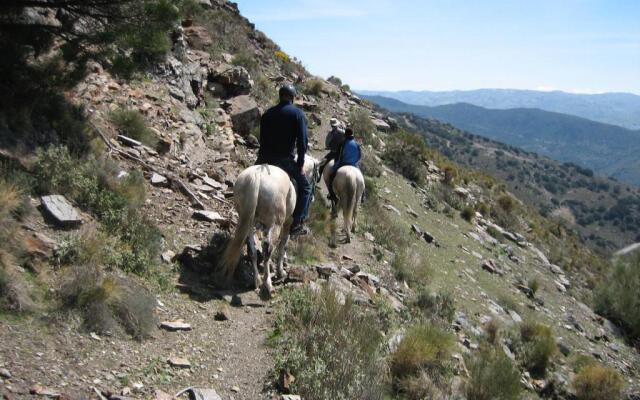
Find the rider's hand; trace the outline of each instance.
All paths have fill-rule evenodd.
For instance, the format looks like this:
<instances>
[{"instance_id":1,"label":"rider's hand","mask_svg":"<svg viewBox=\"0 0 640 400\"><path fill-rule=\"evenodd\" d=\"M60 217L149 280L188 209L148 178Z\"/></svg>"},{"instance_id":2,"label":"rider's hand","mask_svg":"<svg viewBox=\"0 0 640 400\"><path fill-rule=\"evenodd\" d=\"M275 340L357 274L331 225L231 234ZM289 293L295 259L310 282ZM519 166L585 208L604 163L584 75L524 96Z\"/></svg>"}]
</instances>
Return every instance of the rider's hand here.
<instances>
[{"instance_id":1,"label":"rider's hand","mask_svg":"<svg viewBox=\"0 0 640 400\"><path fill-rule=\"evenodd\" d=\"M304 168L301 168L300 170L300 174L303 176L305 176L305 173Z\"/></svg>"}]
</instances>

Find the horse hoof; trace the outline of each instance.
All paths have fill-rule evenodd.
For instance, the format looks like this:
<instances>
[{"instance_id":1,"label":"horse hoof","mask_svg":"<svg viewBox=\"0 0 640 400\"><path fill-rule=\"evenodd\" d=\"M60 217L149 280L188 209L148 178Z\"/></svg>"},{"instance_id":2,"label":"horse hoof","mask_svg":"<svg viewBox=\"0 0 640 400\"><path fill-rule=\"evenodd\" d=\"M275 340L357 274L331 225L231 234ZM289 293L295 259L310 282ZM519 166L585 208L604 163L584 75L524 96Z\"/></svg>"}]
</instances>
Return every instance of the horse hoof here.
<instances>
[{"instance_id":1,"label":"horse hoof","mask_svg":"<svg viewBox=\"0 0 640 400\"><path fill-rule=\"evenodd\" d=\"M263 285L260 291L260 295L261 299L265 300L269 300L273 297L274 291L273 287L267 285Z\"/></svg>"},{"instance_id":2,"label":"horse hoof","mask_svg":"<svg viewBox=\"0 0 640 400\"><path fill-rule=\"evenodd\" d=\"M337 248L337 245L334 243L329 243L329 247L333 249Z\"/></svg>"}]
</instances>

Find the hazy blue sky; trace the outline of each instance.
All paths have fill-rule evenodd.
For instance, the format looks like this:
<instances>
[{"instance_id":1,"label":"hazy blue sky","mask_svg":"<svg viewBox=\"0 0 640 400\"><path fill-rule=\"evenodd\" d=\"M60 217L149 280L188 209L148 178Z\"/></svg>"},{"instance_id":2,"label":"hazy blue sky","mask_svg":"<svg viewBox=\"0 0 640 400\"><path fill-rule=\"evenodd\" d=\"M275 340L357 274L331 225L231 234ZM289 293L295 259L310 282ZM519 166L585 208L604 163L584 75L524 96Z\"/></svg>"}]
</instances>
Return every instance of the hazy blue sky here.
<instances>
[{"instance_id":1,"label":"hazy blue sky","mask_svg":"<svg viewBox=\"0 0 640 400\"><path fill-rule=\"evenodd\" d=\"M260 0L237 0L242 13L291 55L299 58L312 73L325 77L334 74L356 89L417 90L439 90L489 88L554 89L577 92L626 91L640 94L640 0L379 0L300 0L292 1Z\"/></svg>"}]
</instances>

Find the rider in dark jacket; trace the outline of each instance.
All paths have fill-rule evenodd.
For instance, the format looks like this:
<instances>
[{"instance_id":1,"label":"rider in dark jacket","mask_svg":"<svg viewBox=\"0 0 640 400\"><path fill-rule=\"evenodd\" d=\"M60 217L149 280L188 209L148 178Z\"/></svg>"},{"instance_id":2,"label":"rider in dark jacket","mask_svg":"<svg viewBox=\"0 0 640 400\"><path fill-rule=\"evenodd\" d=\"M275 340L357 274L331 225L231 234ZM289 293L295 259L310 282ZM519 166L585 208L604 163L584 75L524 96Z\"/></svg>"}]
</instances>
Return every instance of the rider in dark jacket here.
<instances>
[{"instance_id":1,"label":"rider in dark jacket","mask_svg":"<svg viewBox=\"0 0 640 400\"><path fill-rule=\"evenodd\" d=\"M291 85L285 85L279 89L280 103L266 111L261 118L260 133L260 147L256 164L262 164L266 163L280 167L296 182L298 193L296 205L293 215L293 224L290 231L291 235L297 235L309 233L309 229L302 225L308 214L308 208L311 195L311 186L303 170L308 143L306 122L304 113L292 104L296 94L296 89Z\"/></svg>"},{"instance_id":2,"label":"rider in dark jacket","mask_svg":"<svg viewBox=\"0 0 640 400\"><path fill-rule=\"evenodd\" d=\"M326 166L331 160L335 160L338 156L342 145L345 139L345 134L344 130L340 126L339 121L335 117L330 119L331 131L327 135L325 141L325 148L329 151L320 163L319 169L318 182L322 175L323 171Z\"/></svg>"},{"instance_id":3,"label":"rider in dark jacket","mask_svg":"<svg viewBox=\"0 0 640 400\"><path fill-rule=\"evenodd\" d=\"M340 167L349 165L351 166L358 167L358 163L361 158L361 152L360 147L355 140L352 128L347 128L345 131L345 139L340 148L339 154L335 161L328 183L329 198L332 202L337 200L332 185L338 170Z\"/></svg>"}]
</instances>

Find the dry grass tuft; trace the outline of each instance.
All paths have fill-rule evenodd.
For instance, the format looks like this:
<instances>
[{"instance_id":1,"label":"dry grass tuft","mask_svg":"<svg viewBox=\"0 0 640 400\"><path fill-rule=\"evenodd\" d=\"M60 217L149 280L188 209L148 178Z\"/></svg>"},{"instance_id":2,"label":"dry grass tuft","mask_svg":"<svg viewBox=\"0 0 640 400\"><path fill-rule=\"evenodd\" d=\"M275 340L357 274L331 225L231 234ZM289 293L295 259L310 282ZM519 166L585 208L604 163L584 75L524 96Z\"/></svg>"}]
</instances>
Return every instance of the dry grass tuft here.
<instances>
[{"instance_id":1,"label":"dry grass tuft","mask_svg":"<svg viewBox=\"0 0 640 400\"><path fill-rule=\"evenodd\" d=\"M514 400L518 399L521 391L520 378L520 372L499 348L489 348L483 350L472 359L469 364L469 368L470 376L465 386L465 392L467 400Z\"/></svg>"},{"instance_id":2,"label":"dry grass tuft","mask_svg":"<svg viewBox=\"0 0 640 400\"><path fill-rule=\"evenodd\" d=\"M451 354L455 342L451 334L434 325L419 324L410 328L399 344L395 352L390 355L390 368L395 390L409 399L414 400L425 398L424 396L437 396L433 398L447 398L442 396L447 395L450 388L450 380L453 368L450 364Z\"/></svg>"},{"instance_id":3,"label":"dry grass tuft","mask_svg":"<svg viewBox=\"0 0 640 400\"><path fill-rule=\"evenodd\" d=\"M552 358L557 353L557 347L555 337L552 330L549 326L531 321L525 321L520 326L520 338L521 344L519 354L521 355L522 361L525 367L533 376L542 377L545 375Z\"/></svg>"},{"instance_id":4,"label":"dry grass tuft","mask_svg":"<svg viewBox=\"0 0 640 400\"><path fill-rule=\"evenodd\" d=\"M596 363L588 365L581 370L575 377L572 384L575 391L577 400L613 400L621 398L624 381L621 375L616 371Z\"/></svg>"},{"instance_id":5,"label":"dry grass tuft","mask_svg":"<svg viewBox=\"0 0 640 400\"><path fill-rule=\"evenodd\" d=\"M142 287L127 279L103 273L98 267L90 266L79 266L71 269L68 280L64 282L59 291L60 298L67 308L79 310L82 314L86 328L91 331L104 334L108 333L115 334L122 330L138 340L148 337L156 325L155 308L155 299Z\"/></svg>"}]
</instances>

